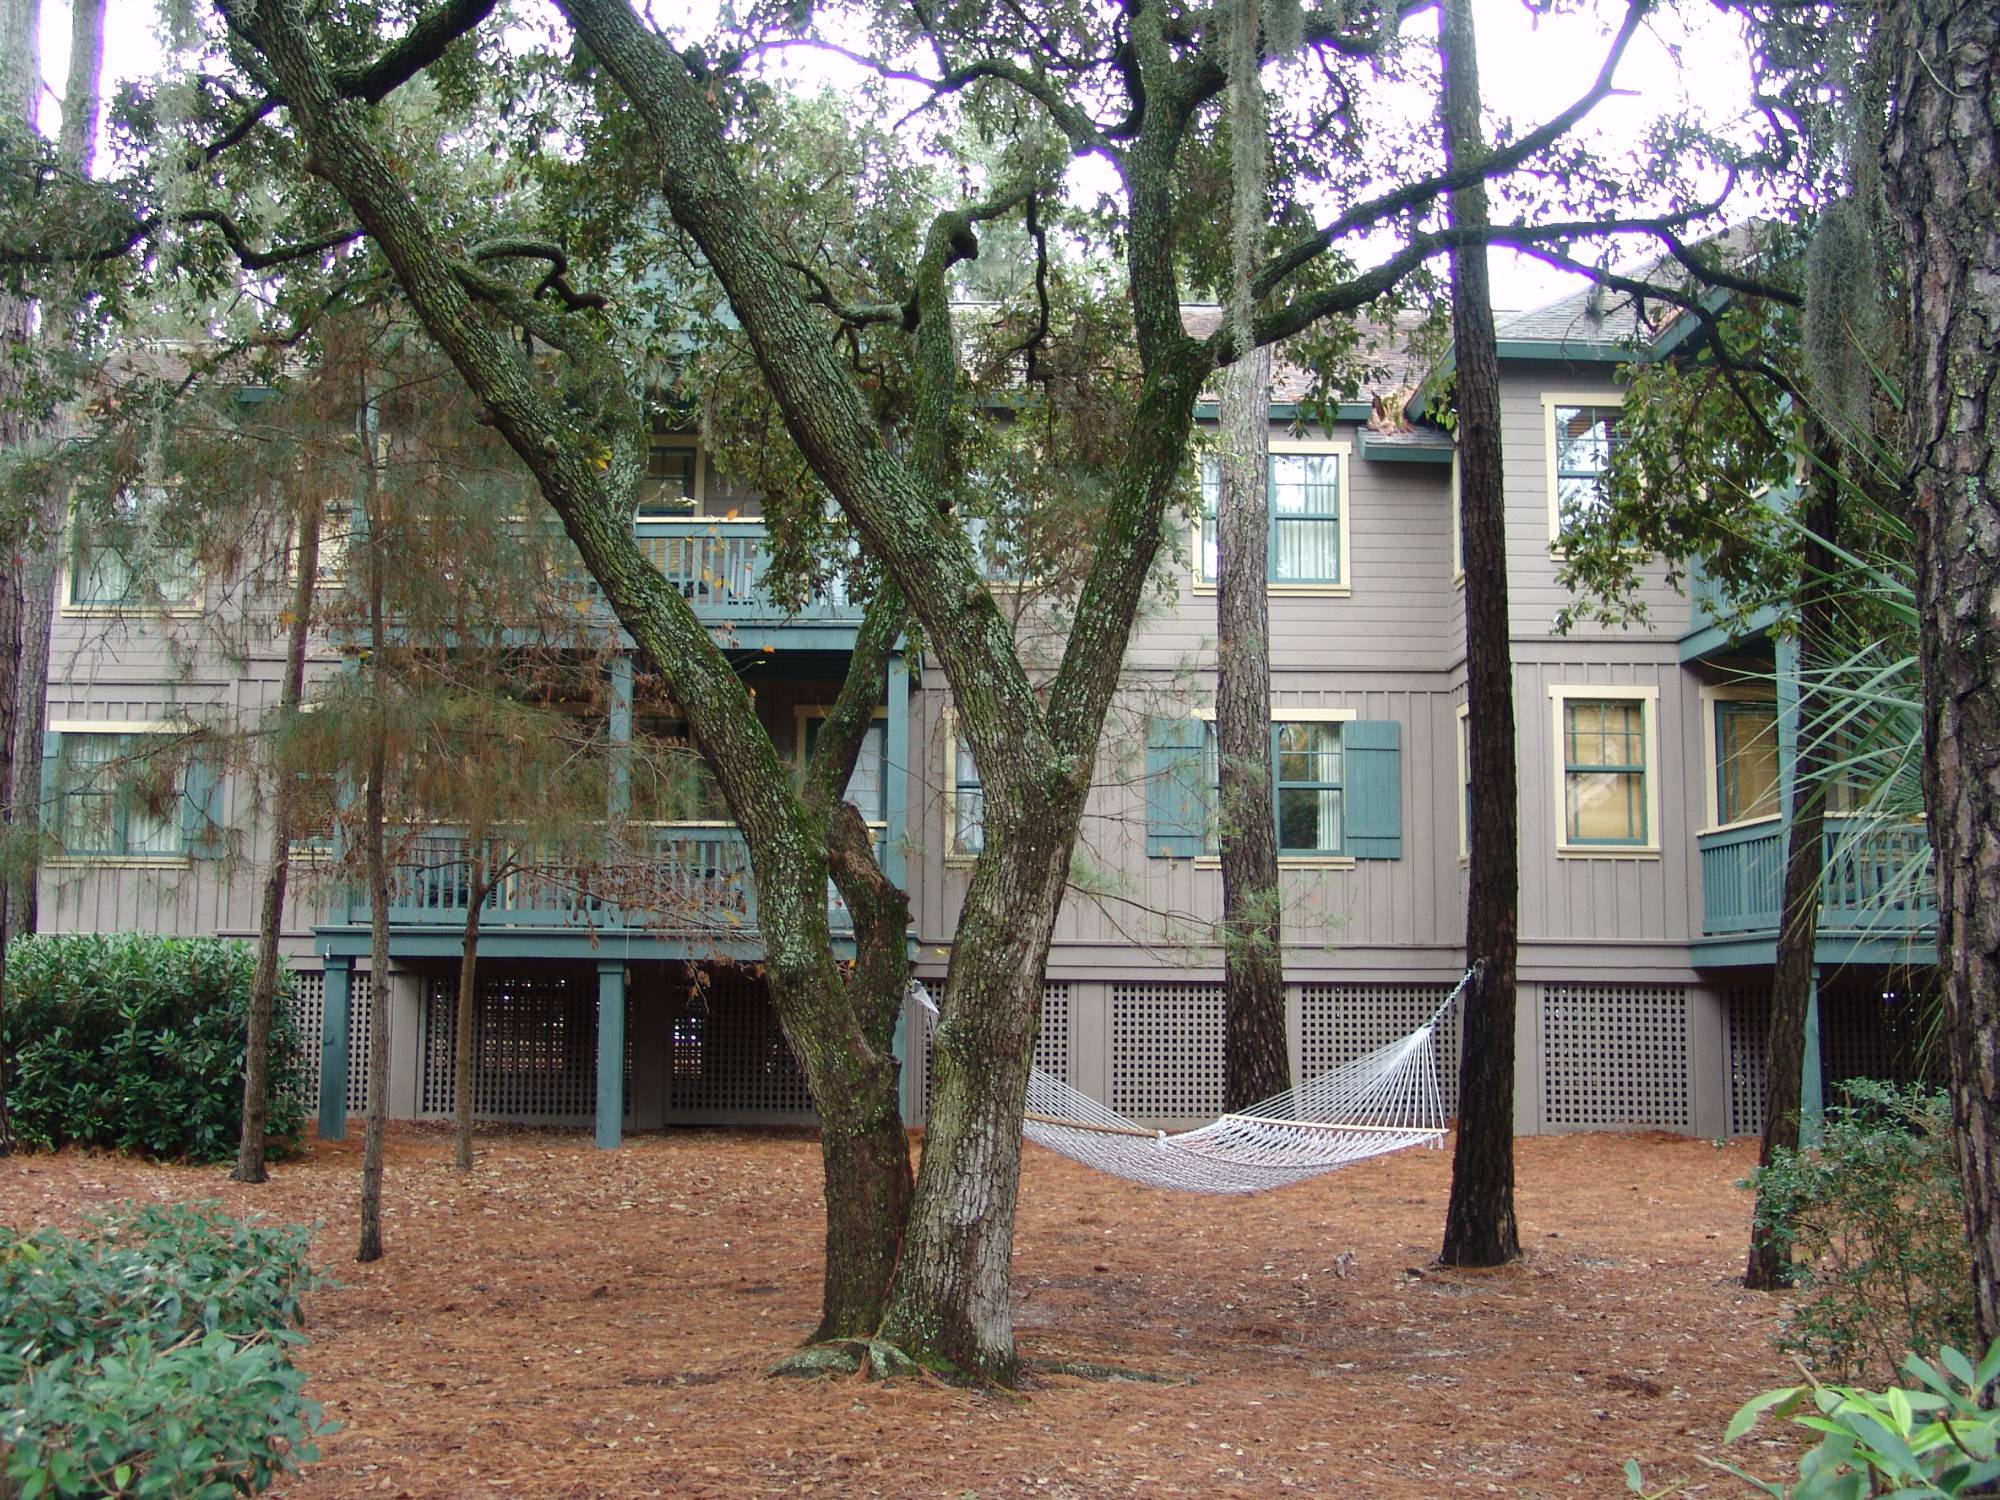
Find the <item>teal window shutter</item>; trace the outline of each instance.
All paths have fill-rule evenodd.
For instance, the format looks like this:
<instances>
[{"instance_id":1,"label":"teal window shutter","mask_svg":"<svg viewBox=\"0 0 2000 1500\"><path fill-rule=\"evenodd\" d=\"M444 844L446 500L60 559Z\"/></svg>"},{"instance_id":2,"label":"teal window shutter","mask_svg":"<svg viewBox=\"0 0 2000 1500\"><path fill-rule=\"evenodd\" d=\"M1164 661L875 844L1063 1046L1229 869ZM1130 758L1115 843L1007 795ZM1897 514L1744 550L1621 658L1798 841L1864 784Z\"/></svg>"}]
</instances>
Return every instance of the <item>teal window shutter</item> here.
<instances>
[{"instance_id":1,"label":"teal window shutter","mask_svg":"<svg viewBox=\"0 0 2000 1500\"><path fill-rule=\"evenodd\" d=\"M1400 859L1402 855L1402 777L1399 721L1351 721L1345 726L1346 770L1345 827L1345 852L1357 859Z\"/></svg>"},{"instance_id":2,"label":"teal window shutter","mask_svg":"<svg viewBox=\"0 0 2000 1500\"><path fill-rule=\"evenodd\" d=\"M181 806L183 848L190 857L200 859L218 859L224 851L222 812L222 783L214 761L205 755L198 755L187 765Z\"/></svg>"},{"instance_id":3,"label":"teal window shutter","mask_svg":"<svg viewBox=\"0 0 2000 1500\"><path fill-rule=\"evenodd\" d=\"M59 842L62 834L60 795L61 789L61 735L57 732L44 732L42 740L42 757L39 820L40 831L45 838Z\"/></svg>"},{"instance_id":4,"label":"teal window shutter","mask_svg":"<svg viewBox=\"0 0 2000 1500\"><path fill-rule=\"evenodd\" d=\"M1146 852L1150 858L1189 858L1207 852L1210 823L1210 791L1205 752L1207 725L1201 720L1153 718L1148 721L1146 776L1147 820Z\"/></svg>"}]
</instances>

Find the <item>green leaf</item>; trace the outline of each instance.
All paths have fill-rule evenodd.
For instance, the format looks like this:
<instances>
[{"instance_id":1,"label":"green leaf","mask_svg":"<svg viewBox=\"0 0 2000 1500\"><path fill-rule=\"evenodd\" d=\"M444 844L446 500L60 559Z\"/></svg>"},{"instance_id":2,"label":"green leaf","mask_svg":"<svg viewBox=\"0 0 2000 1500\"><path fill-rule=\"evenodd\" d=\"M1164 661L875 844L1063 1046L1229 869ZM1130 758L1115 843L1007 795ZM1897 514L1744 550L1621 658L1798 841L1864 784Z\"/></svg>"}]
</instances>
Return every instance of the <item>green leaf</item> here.
<instances>
[{"instance_id":1,"label":"green leaf","mask_svg":"<svg viewBox=\"0 0 2000 1500\"><path fill-rule=\"evenodd\" d=\"M1622 1467L1628 1492L1635 1494L1643 1494L1643 1481L1640 1467L1636 1460L1627 1459Z\"/></svg>"},{"instance_id":2,"label":"green leaf","mask_svg":"<svg viewBox=\"0 0 2000 1500\"><path fill-rule=\"evenodd\" d=\"M1763 1413L1772 1412L1780 1416L1788 1416L1797 1406L1808 1388L1802 1386L1766 1391L1746 1402L1734 1415L1725 1430L1724 1443L1735 1442L1754 1427Z\"/></svg>"}]
</instances>

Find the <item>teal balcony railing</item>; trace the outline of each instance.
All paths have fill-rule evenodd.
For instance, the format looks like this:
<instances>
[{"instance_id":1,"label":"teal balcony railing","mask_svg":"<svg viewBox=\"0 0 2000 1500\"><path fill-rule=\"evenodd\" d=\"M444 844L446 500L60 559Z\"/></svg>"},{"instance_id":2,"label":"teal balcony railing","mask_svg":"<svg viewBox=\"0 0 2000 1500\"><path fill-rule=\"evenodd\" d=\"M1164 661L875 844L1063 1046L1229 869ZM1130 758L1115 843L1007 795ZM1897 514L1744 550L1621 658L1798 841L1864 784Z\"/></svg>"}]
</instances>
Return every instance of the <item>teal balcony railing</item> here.
<instances>
[{"instance_id":1,"label":"teal balcony railing","mask_svg":"<svg viewBox=\"0 0 2000 1500\"><path fill-rule=\"evenodd\" d=\"M1923 937L1934 931L1937 918L1935 890L1927 833L1920 825L1873 826L1853 818L1829 817L1826 822L1820 931L1895 940ZM1782 819L1698 836L1702 878L1703 930L1707 936L1776 935L1780 926L1787 847L1787 825Z\"/></svg>"},{"instance_id":2,"label":"teal balcony railing","mask_svg":"<svg viewBox=\"0 0 2000 1500\"><path fill-rule=\"evenodd\" d=\"M762 520L687 519L637 521L636 532L641 550L702 617L720 621L826 623L859 622L863 612L837 581L808 598L795 612L782 605L764 585L770 554Z\"/></svg>"},{"instance_id":3,"label":"teal balcony railing","mask_svg":"<svg viewBox=\"0 0 2000 1500\"><path fill-rule=\"evenodd\" d=\"M738 829L715 825L671 825L644 830L649 848L587 863L524 856L495 840L485 864L510 855L520 867L501 878L480 908L482 929L647 932L668 936L705 935L724 940L757 929L757 907L746 844ZM390 922L400 928L463 928L471 898L471 843L461 832L441 829L420 835L398 851L390 883ZM344 912L350 926L371 921L366 890L349 891ZM852 930L846 908L829 885L829 918L836 931Z\"/></svg>"}]
</instances>

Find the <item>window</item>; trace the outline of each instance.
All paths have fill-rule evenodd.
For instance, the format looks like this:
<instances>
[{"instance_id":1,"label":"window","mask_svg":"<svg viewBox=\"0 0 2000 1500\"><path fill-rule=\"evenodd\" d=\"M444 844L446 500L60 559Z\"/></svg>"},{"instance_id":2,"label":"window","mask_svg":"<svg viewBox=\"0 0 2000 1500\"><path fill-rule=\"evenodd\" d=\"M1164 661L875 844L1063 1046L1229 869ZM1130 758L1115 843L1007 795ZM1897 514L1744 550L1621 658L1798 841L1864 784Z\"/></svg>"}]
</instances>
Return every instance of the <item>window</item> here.
<instances>
[{"instance_id":1,"label":"window","mask_svg":"<svg viewBox=\"0 0 2000 1500\"><path fill-rule=\"evenodd\" d=\"M692 516L698 512L703 474L699 447L692 437L667 432L664 418L655 417L649 437L646 480L640 485L636 516L642 520L665 519Z\"/></svg>"},{"instance_id":2,"label":"window","mask_svg":"<svg viewBox=\"0 0 2000 1500\"><path fill-rule=\"evenodd\" d=\"M1359 721L1350 710L1292 710L1294 716L1273 723L1270 762L1278 852L1286 860L1401 858L1401 787L1400 726L1393 721ZM1146 780L1149 857L1213 857L1219 853L1219 760L1212 719L1149 721Z\"/></svg>"},{"instance_id":3,"label":"window","mask_svg":"<svg viewBox=\"0 0 2000 1500\"><path fill-rule=\"evenodd\" d=\"M1469 858L1469 836L1471 817L1472 788L1469 725L1469 706L1461 705L1456 712L1456 734L1460 796L1458 800L1459 851L1462 858Z\"/></svg>"},{"instance_id":4,"label":"window","mask_svg":"<svg viewBox=\"0 0 2000 1500\"><path fill-rule=\"evenodd\" d=\"M1724 825L1774 817L1779 814L1779 763L1776 704L1769 701L1719 699L1714 704L1715 813L1717 822Z\"/></svg>"},{"instance_id":5,"label":"window","mask_svg":"<svg viewBox=\"0 0 2000 1500\"><path fill-rule=\"evenodd\" d=\"M1454 448L1451 467L1451 568L1454 583L1463 587L1465 577L1463 539L1462 495L1458 454Z\"/></svg>"},{"instance_id":6,"label":"window","mask_svg":"<svg viewBox=\"0 0 2000 1500\"><path fill-rule=\"evenodd\" d=\"M139 492L124 491L114 500L107 515L75 518L67 607L79 611L107 611L148 607L184 612L200 607L201 579L191 550L167 544L161 534L166 491L155 488Z\"/></svg>"},{"instance_id":7,"label":"window","mask_svg":"<svg viewBox=\"0 0 2000 1500\"><path fill-rule=\"evenodd\" d=\"M1348 444L1271 443L1268 491L1269 521L1266 568L1267 582L1274 591L1323 592L1344 591L1347 584L1347 543L1342 514L1342 480ZM1219 576L1216 518L1220 491L1220 460L1211 456L1202 461L1201 509L1196 528L1196 585L1202 589L1213 589Z\"/></svg>"},{"instance_id":8,"label":"window","mask_svg":"<svg viewBox=\"0 0 2000 1500\"><path fill-rule=\"evenodd\" d=\"M853 769L844 792L845 800L852 802L871 825L881 826L887 822L887 727L884 715L879 715L865 734ZM811 763L828 710L824 707L806 707L798 710L800 763L802 769Z\"/></svg>"},{"instance_id":9,"label":"window","mask_svg":"<svg viewBox=\"0 0 2000 1500\"><path fill-rule=\"evenodd\" d=\"M1272 725L1279 855L1342 853L1343 725L1315 722L1285 722Z\"/></svg>"},{"instance_id":10,"label":"window","mask_svg":"<svg viewBox=\"0 0 2000 1500\"><path fill-rule=\"evenodd\" d=\"M1559 548L1563 538L1607 504L1606 474L1619 441L1620 398L1614 393L1544 396L1548 425L1548 459L1550 478L1550 543Z\"/></svg>"},{"instance_id":11,"label":"window","mask_svg":"<svg viewBox=\"0 0 2000 1500\"><path fill-rule=\"evenodd\" d=\"M1654 716L1658 690L1650 688L1552 687L1558 748L1559 849L1566 852L1656 852L1658 814L1655 785L1649 769L1654 759Z\"/></svg>"},{"instance_id":12,"label":"window","mask_svg":"<svg viewBox=\"0 0 2000 1500\"><path fill-rule=\"evenodd\" d=\"M219 784L207 762L185 759L186 734L153 726L80 721L52 726L45 744L43 793L47 823L65 856L88 859L170 860L214 852L210 845L219 834Z\"/></svg>"},{"instance_id":13,"label":"window","mask_svg":"<svg viewBox=\"0 0 2000 1500\"><path fill-rule=\"evenodd\" d=\"M984 799L980 774L969 747L956 734L954 717L947 711L945 722L947 855L954 857L970 858L982 852L984 845Z\"/></svg>"}]
</instances>

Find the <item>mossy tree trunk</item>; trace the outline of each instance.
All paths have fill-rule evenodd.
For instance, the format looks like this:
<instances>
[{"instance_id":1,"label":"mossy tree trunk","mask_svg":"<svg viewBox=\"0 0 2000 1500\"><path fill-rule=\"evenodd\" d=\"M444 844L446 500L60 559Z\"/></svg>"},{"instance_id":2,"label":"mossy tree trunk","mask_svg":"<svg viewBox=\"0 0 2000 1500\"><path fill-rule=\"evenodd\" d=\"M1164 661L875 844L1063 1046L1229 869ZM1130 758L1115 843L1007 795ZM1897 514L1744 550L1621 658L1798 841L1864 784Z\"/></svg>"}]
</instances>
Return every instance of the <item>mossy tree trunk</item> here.
<instances>
[{"instance_id":1,"label":"mossy tree trunk","mask_svg":"<svg viewBox=\"0 0 2000 1500\"><path fill-rule=\"evenodd\" d=\"M1916 525L1925 731L1925 792L1937 869L1943 1012L1974 1280L1974 1310L1982 1343L2000 1337L2000 669L2000 358L2000 11L1987 0L1896 0L1884 20L1896 75L1884 159L1888 197L1908 266L1908 344L1904 385L1909 487Z\"/></svg>"},{"instance_id":2,"label":"mossy tree trunk","mask_svg":"<svg viewBox=\"0 0 2000 1500\"><path fill-rule=\"evenodd\" d=\"M1514 1073L1518 920L1517 771L1506 559L1498 362L1485 247L1455 249L1451 256L1462 559L1464 578L1470 796L1466 810L1469 860L1466 958L1476 973L1464 996L1458 1125L1441 1260L1448 1265L1502 1265L1521 1254L1514 1198ZM1439 11L1444 68L1443 122L1448 160L1457 167L1484 154L1471 0L1445 0ZM1477 185L1450 195L1450 216L1454 228L1483 228L1488 215L1485 187Z\"/></svg>"}]
</instances>

